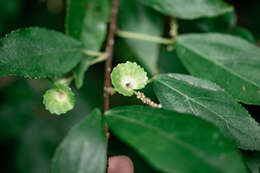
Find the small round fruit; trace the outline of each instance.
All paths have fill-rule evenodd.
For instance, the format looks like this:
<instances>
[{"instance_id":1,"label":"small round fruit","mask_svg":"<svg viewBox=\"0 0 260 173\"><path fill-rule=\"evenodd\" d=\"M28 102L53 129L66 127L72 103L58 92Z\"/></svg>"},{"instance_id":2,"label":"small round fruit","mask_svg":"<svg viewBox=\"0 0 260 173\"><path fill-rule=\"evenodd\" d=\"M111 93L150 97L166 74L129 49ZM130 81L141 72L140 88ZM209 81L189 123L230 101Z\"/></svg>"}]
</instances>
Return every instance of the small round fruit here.
<instances>
[{"instance_id":1,"label":"small round fruit","mask_svg":"<svg viewBox=\"0 0 260 173\"><path fill-rule=\"evenodd\" d=\"M142 67L141 67L134 62L129 62L127 61L126 63L122 63L117 65L113 70L111 74L111 77L112 83L116 91L125 96L130 96L134 94L134 90L136 90L144 88L147 83L148 79L147 74Z\"/></svg>"},{"instance_id":2,"label":"small round fruit","mask_svg":"<svg viewBox=\"0 0 260 173\"><path fill-rule=\"evenodd\" d=\"M75 102L74 94L70 88L68 86L60 84L58 84L54 87L46 91L43 97L43 102L45 106L46 109L49 110L50 113L59 115L67 112L72 109L73 109Z\"/></svg>"}]
</instances>

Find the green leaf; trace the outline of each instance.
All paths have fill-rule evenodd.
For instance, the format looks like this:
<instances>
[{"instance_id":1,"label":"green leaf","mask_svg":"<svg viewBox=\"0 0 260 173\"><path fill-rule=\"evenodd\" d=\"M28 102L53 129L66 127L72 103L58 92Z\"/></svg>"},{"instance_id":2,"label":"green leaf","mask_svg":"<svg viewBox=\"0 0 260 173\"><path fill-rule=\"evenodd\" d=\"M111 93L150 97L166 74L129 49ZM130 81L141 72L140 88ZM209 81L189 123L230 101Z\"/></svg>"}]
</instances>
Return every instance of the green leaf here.
<instances>
[{"instance_id":1,"label":"green leaf","mask_svg":"<svg viewBox=\"0 0 260 173\"><path fill-rule=\"evenodd\" d=\"M212 33L210 34L192 34L179 36L175 44L175 48L179 57L184 65L190 73L196 76L210 80L215 82L222 87L234 97L238 100L248 104L255 104L260 105L260 48L240 38L225 34L220 34Z\"/></svg>"},{"instance_id":2,"label":"green leaf","mask_svg":"<svg viewBox=\"0 0 260 173\"><path fill-rule=\"evenodd\" d=\"M70 71L80 60L82 55L80 51L81 46L80 42L77 41L58 32L41 28L34 27L32 28L22 29L12 32L5 37L0 40L0 76L15 75L24 77L29 78L36 78L57 77L65 73Z\"/></svg>"},{"instance_id":3,"label":"green leaf","mask_svg":"<svg viewBox=\"0 0 260 173\"><path fill-rule=\"evenodd\" d=\"M104 41L106 37L107 29L107 24L109 20L110 12L110 2L106 0L68 0L67 10L66 23L66 33L74 38L83 42L84 48L94 51L99 51L101 48ZM78 65L74 71L75 81L77 88L81 88L83 84L85 73L91 64L90 63L95 57L87 56L82 59L82 62Z\"/></svg>"},{"instance_id":4,"label":"green leaf","mask_svg":"<svg viewBox=\"0 0 260 173\"><path fill-rule=\"evenodd\" d=\"M179 18L186 19L192 19L204 17L212 17L216 16L232 11L233 9L232 7L220 0L209 0L211 1L205 0L159 0L161 1L155 0L138 0L141 2L147 5L164 14L167 15Z\"/></svg>"},{"instance_id":5,"label":"green leaf","mask_svg":"<svg viewBox=\"0 0 260 173\"><path fill-rule=\"evenodd\" d=\"M243 149L260 150L260 127L258 123L248 114L249 113L221 88L211 82L192 77L192 76L176 74L164 74L160 75L157 75L154 80L154 90L163 108L176 111L183 113L193 114L211 122L217 126L229 139L236 142L239 147Z\"/></svg>"},{"instance_id":6,"label":"green leaf","mask_svg":"<svg viewBox=\"0 0 260 173\"><path fill-rule=\"evenodd\" d=\"M256 43L256 39L255 39L253 34L247 29L242 27L237 27L232 29L231 34L242 38L249 41L250 42L255 44Z\"/></svg>"},{"instance_id":7,"label":"green leaf","mask_svg":"<svg viewBox=\"0 0 260 173\"><path fill-rule=\"evenodd\" d=\"M106 167L106 140L104 127L104 123L102 119L102 113L96 108L94 111L70 130L70 131L56 151L52 162L51 173L81 173L85 172L98 173L105 173Z\"/></svg>"},{"instance_id":8,"label":"green leaf","mask_svg":"<svg viewBox=\"0 0 260 173\"><path fill-rule=\"evenodd\" d=\"M73 73L74 71L75 84L78 90L79 89L83 86L84 83L85 73L91 65L91 62L97 57L89 56L84 56L82 60L77 66L74 70Z\"/></svg>"},{"instance_id":9,"label":"green leaf","mask_svg":"<svg viewBox=\"0 0 260 173\"><path fill-rule=\"evenodd\" d=\"M133 32L155 36L159 36L162 34L163 30L162 16L158 13L140 4L136 0L127 1L129 0L124 0L120 2L120 9L119 13L118 20L119 29L121 30ZM121 49L122 53L121 57L125 57L128 60L132 60L140 62L140 64L146 68L149 73L154 74L158 72L157 63L158 58L159 54L160 45L156 43L141 40L125 38L119 43L127 46L126 51L122 50ZM130 49L131 55L129 52Z\"/></svg>"},{"instance_id":10,"label":"green leaf","mask_svg":"<svg viewBox=\"0 0 260 173\"><path fill-rule=\"evenodd\" d=\"M194 116L180 114L178 113L154 108L138 106L130 106L128 107L119 107L106 112L106 119L112 132L122 140L134 148L139 153L153 166L161 171L171 173L180 172L184 173L197 172L204 173L209 172L213 173L238 172L247 172L240 156L235 149L221 134L218 129L209 123Z\"/></svg>"},{"instance_id":11,"label":"green leaf","mask_svg":"<svg viewBox=\"0 0 260 173\"><path fill-rule=\"evenodd\" d=\"M67 8L66 25L66 33L74 38L83 42L85 48L95 51L98 51L101 47L106 36L107 24L109 20L110 12L110 6L109 1L99 0L68 0Z\"/></svg>"}]
</instances>

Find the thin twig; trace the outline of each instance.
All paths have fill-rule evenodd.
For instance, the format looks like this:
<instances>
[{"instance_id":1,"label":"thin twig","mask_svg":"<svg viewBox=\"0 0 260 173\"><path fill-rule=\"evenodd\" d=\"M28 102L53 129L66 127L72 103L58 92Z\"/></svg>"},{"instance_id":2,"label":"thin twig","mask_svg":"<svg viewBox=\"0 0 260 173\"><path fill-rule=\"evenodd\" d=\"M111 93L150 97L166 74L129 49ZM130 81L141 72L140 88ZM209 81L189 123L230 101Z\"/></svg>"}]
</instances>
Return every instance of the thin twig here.
<instances>
[{"instance_id":1,"label":"thin twig","mask_svg":"<svg viewBox=\"0 0 260 173\"><path fill-rule=\"evenodd\" d=\"M117 35L124 38L127 38L140 40L153 42L161 44L167 44L165 45L173 44L174 40L174 39L169 38L165 38L156 36L148 35L149 34L138 33L126 31L120 30L118 29L116 32Z\"/></svg>"},{"instance_id":2,"label":"thin twig","mask_svg":"<svg viewBox=\"0 0 260 173\"><path fill-rule=\"evenodd\" d=\"M85 55L94 56L100 56L104 54L103 52L98 52L90 50L82 49L82 51Z\"/></svg>"},{"instance_id":3,"label":"thin twig","mask_svg":"<svg viewBox=\"0 0 260 173\"><path fill-rule=\"evenodd\" d=\"M107 92L107 88L112 88L110 75L112 67L112 61L114 44L114 40L115 34L117 27L117 19L119 4L119 0L112 0L112 9L111 14L109 31L107 40L106 44L106 48L105 51L107 55L107 57L105 65L105 70L104 93L104 111L107 111L110 107L110 94L111 93Z\"/></svg>"},{"instance_id":4,"label":"thin twig","mask_svg":"<svg viewBox=\"0 0 260 173\"><path fill-rule=\"evenodd\" d=\"M112 61L114 45L114 41L115 34L117 27L117 18L119 7L119 0L112 0L112 4L111 13L109 30L107 39L105 52L106 56L105 71L104 77L105 75L104 84L104 111L105 111L109 110L110 106L110 92L108 92L108 88L112 88L111 79L110 75L112 67ZM108 150L108 144L110 135L108 127L106 123L105 127L107 139L107 152ZM108 168L109 164L107 162L107 170Z\"/></svg>"},{"instance_id":5,"label":"thin twig","mask_svg":"<svg viewBox=\"0 0 260 173\"><path fill-rule=\"evenodd\" d=\"M107 58L107 56L104 52L102 55L97 57L90 62L90 65L93 65L97 63L105 61Z\"/></svg>"}]
</instances>

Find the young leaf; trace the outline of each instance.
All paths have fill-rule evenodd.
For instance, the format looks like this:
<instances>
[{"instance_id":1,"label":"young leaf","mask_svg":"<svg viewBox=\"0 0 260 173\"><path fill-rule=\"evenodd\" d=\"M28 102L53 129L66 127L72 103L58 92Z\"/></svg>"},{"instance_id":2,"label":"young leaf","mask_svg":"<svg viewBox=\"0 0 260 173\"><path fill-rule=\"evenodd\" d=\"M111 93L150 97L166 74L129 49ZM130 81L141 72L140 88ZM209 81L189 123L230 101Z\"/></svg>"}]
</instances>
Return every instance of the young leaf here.
<instances>
[{"instance_id":1,"label":"young leaf","mask_svg":"<svg viewBox=\"0 0 260 173\"><path fill-rule=\"evenodd\" d=\"M213 34L192 34L180 36L175 43L175 47L179 58L180 58L184 65L190 73L196 76L214 81L229 92L232 96L238 100L248 104L255 104L260 105L260 48L240 38L229 35L212 33Z\"/></svg>"},{"instance_id":2,"label":"young leaf","mask_svg":"<svg viewBox=\"0 0 260 173\"><path fill-rule=\"evenodd\" d=\"M107 24L109 20L110 5L108 0L68 0L67 8L66 25L66 33L74 38L83 42L84 48L94 51L99 51L101 48L106 36L107 30ZM74 72L75 77L75 81L77 88L81 88L83 84L85 73L90 65L90 61L95 58L87 56L87 57L82 59L82 61L76 68Z\"/></svg>"},{"instance_id":3,"label":"young leaf","mask_svg":"<svg viewBox=\"0 0 260 173\"><path fill-rule=\"evenodd\" d=\"M75 84L78 90L79 89L83 86L84 83L85 73L91 65L91 62L97 57L91 56L83 56L83 59L82 60L77 66L74 70L73 73L74 71Z\"/></svg>"},{"instance_id":4,"label":"young leaf","mask_svg":"<svg viewBox=\"0 0 260 173\"><path fill-rule=\"evenodd\" d=\"M106 35L107 25L108 20L109 22L109 18L110 6L109 1L99 0L68 0L67 8L66 25L66 33L76 39L82 41L85 48L95 51L98 51L101 47Z\"/></svg>"},{"instance_id":5,"label":"young leaf","mask_svg":"<svg viewBox=\"0 0 260 173\"><path fill-rule=\"evenodd\" d=\"M157 12L146 7L139 3L135 0L127 1L129 0L124 0L120 2L120 8L118 20L119 29L121 30L133 32L146 34L154 36L161 36L163 29L162 16ZM132 60L140 62L140 64L146 68L149 73L154 74L158 72L157 63L159 52L159 48L160 50L159 44L151 42L140 40L135 39L125 38L118 44L123 44L128 48L125 52L121 47L118 49L122 51L122 57L128 57L128 58L132 56L133 59L126 59L128 60ZM129 56L129 50L131 50L131 56Z\"/></svg>"},{"instance_id":6,"label":"young leaf","mask_svg":"<svg viewBox=\"0 0 260 173\"><path fill-rule=\"evenodd\" d=\"M240 156L235 149L221 134L218 129L209 123L201 119L194 116L180 114L178 113L154 108L138 106L132 106L128 107L119 107L106 112L106 119L112 132L122 140L134 148L139 153L153 166L161 171L171 173L180 172L184 173L197 172L204 173L209 172L214 173L243 172L247 172Z\"/></svg>"},{"instance_id":7,"label":"young leaf","mask_svg":"<svg viewBox=\"0 0 260 173\"><path fill-rule=\"evenodd\" d=\"M207 120L219 127L223 134L224 134L232 140L236 142L239 147L243 149L260 150L260 127L258 123L249 115L247 111L222 89L213 83L186 75L174 74L163 74L161 75L157 75L154 80L154 90L160 102L165 109L177 111L182 113L186 113L195 115Z\"/></svg>"},{"instance_id":8,"label":"young leaf","mask_svg":"<svg viewBox=\"0 0 260 173\"><path fill-rule=\"evenodd\" d=\"M9 34L5 37L0 40L0 76L15 75L30 78L37 78L56 77L70 71L80 60L82 55L80 51L81 43L73 39L58 32L41 28L33 27L32 28L22 29L17 30Z\"/></svg>"},{"instance_id":9,"label":"young leaf","mask_svg":"<svg viewBox=\"0 0 260 173\"><path fill-rule=\"evenodd\" d=\"M63 141L56 151L52 162L51 173L81 173L85 172L98 173L105 173L106 167L106 139L105 135L104 124L101 113L97 108L93 112L71 129L67 137Z\"/></svg>"},{"instance_id":10,"label":"young leaf","mask_svg":"<svg viewBox=\"0 0 260 173\"><path fill-rule=\"evenodd\" d=\"M211 1L205 0L159 0L161 1L155 0L138 0L141 2L153 8L166 15L184 19L192 19L204 17L212 17L216 16L232 11L233 9L232 7L220 0L209 0Z\"/></svg>"}]
</instances>

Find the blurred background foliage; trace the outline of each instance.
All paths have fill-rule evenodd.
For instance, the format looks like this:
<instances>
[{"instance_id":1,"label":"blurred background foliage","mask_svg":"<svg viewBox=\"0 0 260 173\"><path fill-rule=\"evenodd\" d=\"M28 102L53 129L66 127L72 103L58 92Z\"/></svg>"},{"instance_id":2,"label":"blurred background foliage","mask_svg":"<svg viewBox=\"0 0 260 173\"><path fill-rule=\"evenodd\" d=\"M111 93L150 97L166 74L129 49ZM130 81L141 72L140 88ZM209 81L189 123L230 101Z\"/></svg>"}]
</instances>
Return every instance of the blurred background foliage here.
<instances>
[{"instance_id":1,"label":"blurred background foliage","mask_svg":"<svg viewBox=\"0 0 260 173\"><path fill-rule=\"evenodd\" d=\"M51 82L44 80L27 80L15 77L6 77L0 78L0 161L0 172L7 173L47 173L49 169L51 158L56 147L71 127L83 117L87 115L94 107L103 107L103 63L90 68L87 72L84 86L79 90L74 89L76 96L76 107L65 116L54 116L45 111L42 101L42 94L51 86ZM65 6L65 0L0 0L0 38L14 29L32 26L37 26L44 27L64 32ZM259 45L260 37L260 0L254 0L248 1L240 0L226 0L235 7L236 14L232 13L213 18L198 19L193 21L178 20L180 33L201 32L220 32L234 34ZM135 40L120 39L118 38L116 42L115 59L114 63L122 62L126 60L134 60L142 64L151 75L160 72L167 72L188 73L178 59L176 53L167 46ZM167 32L169 19L161 15L149 8L130 0L122 0L119 19L119 25L120 29L136 32L168 36ZM110 142L110 155L124 154L129 156L134 160L136 172L157 172L149 167L135 152L112 136ZM135 104L141 104L134 97L124 97L116 94L112 99L112 106ZM245 160L249 163L249 167L253 170L260 164L260 157L259 153L253 152L245 152ZM154 100L156 99L151 87L149 85L143 92ZM255 111L256 107L245 105L251 114L259 121Z\"/></svg>"}]
</instances>

